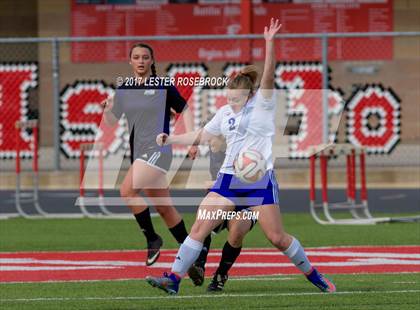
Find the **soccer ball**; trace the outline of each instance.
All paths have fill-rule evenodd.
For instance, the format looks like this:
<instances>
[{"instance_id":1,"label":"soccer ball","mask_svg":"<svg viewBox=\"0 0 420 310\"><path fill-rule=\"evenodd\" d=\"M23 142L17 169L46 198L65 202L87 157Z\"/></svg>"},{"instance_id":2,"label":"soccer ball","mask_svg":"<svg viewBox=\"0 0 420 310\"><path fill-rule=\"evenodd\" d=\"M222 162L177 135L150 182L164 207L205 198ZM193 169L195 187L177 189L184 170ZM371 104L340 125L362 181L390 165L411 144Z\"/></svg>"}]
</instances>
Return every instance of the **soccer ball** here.
<instances>
[{"instance_id":1,"label":"soccer ball","mask_svg":"<svg viewBox=\"0 0 420 310\"><path fill-rule=\"evenodd\" d=\"M260 152L256 150L250 149L246 149L240 151L236 158L234 162L234 166L235 176L239 179L244 183L254 183L260 180L264 175L266 171L266 162L264 158Z\"/></svg>"}]
</instances>

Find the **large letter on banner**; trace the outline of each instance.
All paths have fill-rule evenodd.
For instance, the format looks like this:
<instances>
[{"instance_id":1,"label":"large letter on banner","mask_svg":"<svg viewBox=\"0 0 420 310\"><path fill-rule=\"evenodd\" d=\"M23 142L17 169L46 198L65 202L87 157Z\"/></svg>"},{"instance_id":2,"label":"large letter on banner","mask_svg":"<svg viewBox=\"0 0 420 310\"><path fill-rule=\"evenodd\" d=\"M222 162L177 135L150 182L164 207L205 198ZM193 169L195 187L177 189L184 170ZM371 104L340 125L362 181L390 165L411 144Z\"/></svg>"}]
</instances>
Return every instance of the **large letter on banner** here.
<instances>
[{"instance_id":1,"label":"large letter on banner","mask_svg":"<svg viewBox=\"0 0 420 310\"><path fill-rule=\"evenodd\" d=\"M28 113L28 89L37 87L37 64L33 63L0 63L0 158L11 158L16 156L15 148L16 142L16 134L15 123L18 121L27 121L29 116ZM22 156L27 157L31 156L31 136L26 129L22 129L18 138Z\"/></svg>"},{"instance_id":2,"label":"large letter on banner","mask_svg":"<svg viewBox=\"0 0 420 310\"><path fill-rule=\"evenodd\" d=\"M385 154L389 154L400 140L400 108L401 110L400 100L390 87L386 89L381 85L367 85L362 88L357 88L347 103L347 137L348 141L357 146L362 146L366 148L368 153ZM372 124L371 118L376 118L375 124Z\"/></svg>"},{"instance_id":3,"label":"large letter on banner","mask_svg":"<svg viewBox=\"0 0 420 310\"><path fill-rule=\"evenodd\" d=\"M290 62L288 63L278 63L276 70L276 82L278 87L283 88L287 90L288 112L289 116L297 115L301 116L301 127L297 136L289 136L289 157L294 158L308 158L311 146L322 144L323 131L322 116L322 65L318 62ZM331 89L328 90L328 116L337 115L341 114L343 110L344 104L341 91ZM329 133L329 142L334 142L335 138L335 130Z\"/></svg>"},{"instance_id":4,"label":"large letter on banner","mask_svg":"<svg viewBox=\"0 0 420 310\"><path fill-rule=\"evenodd\" d=\"M108 126L102 121L103 109L100 103L109 96L113 94L113 89L102 81L77 81L72 85L67 85L63 90L61 94L61 148L64 154L68 157L80 157L80 144L88 142L99 142L103 144L104 151L105 156L109 152L113 153L124 143L125 123L125 119L121 118L119 122L113 126Z\"/></svg>"}]
</instances>

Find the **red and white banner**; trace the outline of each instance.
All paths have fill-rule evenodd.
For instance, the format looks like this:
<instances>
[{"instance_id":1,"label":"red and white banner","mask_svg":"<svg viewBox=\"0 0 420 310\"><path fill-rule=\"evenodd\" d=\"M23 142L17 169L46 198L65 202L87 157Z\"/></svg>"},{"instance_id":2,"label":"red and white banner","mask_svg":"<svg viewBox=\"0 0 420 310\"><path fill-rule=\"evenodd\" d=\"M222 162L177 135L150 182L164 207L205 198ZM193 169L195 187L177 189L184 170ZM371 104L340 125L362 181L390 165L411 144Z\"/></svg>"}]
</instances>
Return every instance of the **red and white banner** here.
<instances>
[{"instance_id":1,"label":"red and white banner","mask_svg":"<svg viewBox=\"0 0 420 310\"><path fill-rule=\"evenodd\" d=\"M113 89L103 81L76 81L74 84L65 86L61 94L61 124L62 128L61 137L61 149L66 156L72 158L80 156L80 144L90 142L101 143L104 150L104 156L108 151L112 153L119 149L127 139L128 134L125 124L125 118L121 118L117 124L113 126L107 126L103 120L103 107L99 104L113 93Z\"/></svg>"},{"instance_id":2,"label":"red and white banner","mask_svg":"<svg viewBox=\"0 0 420 310\"><path fill-rule=\"evenodd\" d=\"M38 67L36 63L0 63L0 158L11 158L16 156L16 145L17 141L15 125L17 121L26 121L30 118L29 111L29 105L28 98L30 89L38 86ZM28 157L32 156L32 135L25 129L21 129L18 138L22 157Z\"/></svg>"},{"instance_id":3,"label":"red and white banner","mask_svg":"<svg viewBox=\"0 0 420 310\"><path fill-rule=\"evenodd\" d=\"M61 91L61 150L68 157L78 157L80 144L86 142L101 142L107 152L114 152L127 143L128 137L124 118L115 126L109 127L102 123L102 108L99 103L113 92L112 87L101 81L77 81L67 86ZM355 145L366 147L369 153L389 154L400 141L401 121L400 100L393 90L379 85L368 85L357 88L347 101L347 140ZM322 144L322 67L319 62L287 62L277 64L275 80L277 86L287 90L288 115L299 115L302 121L298 135L289 137L290 158L307 158L309 146ZM11 158L15 156L16 135L15 126L16 121L25 121L29 119L29 90L37 86L37 65L33 63L23 63L19 64L0 64L0 158ZM225 88L208 88L178 85L178 89L187 102L193 113L195 129L199 127L202 120L202 106L206 104L208 113L213 114L226 103ZM167 70L168 75L174 79L208 77L208 68L203 64L189 64L170 65ZM341 91L330 88L328 93L329 101L329 117L342 115L344 102ZM23 156L31 156L31 131L22 129L19 136ZM176 125L172 120L171 127L172 134L186 132L182 117L177 117ZM224 68L224 75L227 76L240 69L245 63L228 63ZM185 155L186 149L180 146L174 146L175 155ZM331 130L329 134L330 142L335 142L336 130Z\"/></svg>"},{"instance_id":4,"label":"red and white banner","mask_svg":"<svg viewBox=\"0 0 420 310\"><path fill-rule=\"evenodd\" d=\"M354 145L365 147L368 153L381 154L389 154L400 140L401 125L400 118L400 100L391 88L386 89L381 85L367 85L356 90L349 100L347 106L347 120L346 124L348 141ZM375 124L372 124L371 117L376 118Z\"/></svg>"},{"instance_id":5,"label":"red and white banner","mask_svg":"<svg viewBox=\"0 0 420 310\"><path fill-rule=\"evenodd\" d=\"M71 8L71 35L84 37L95 36L145 36L168 35L241 34L241 3L220 3L174 4L149 1L131 5L79 4L73 0ZM261 34L272 16L279 17L283 25L281 33L366 32L384 32L393 30L393 0L337 1L302 1L282 3L267 3L261 2L252 4L252 33ZM160 61L232 61L243 62L264 60L264 40L196 40L194 41L148 41L155 49L156 58ZM329 60L352 60L393 59L393 39L389 37L377 38L333 38L329 40ZM72 62L119 62L127 60L129 48L133 42L115 41L111 42L72 42ZM281 39L279 43L278 58L286 61L309 60L319 60L321 56L321 39Z\"/></svg>"},{"instance_id":6,"label":"red and white banner","mask_svg":"<svg viewBox=\"0 0 420 310\"><path fill-rule=\"evenodd\" d=\"M288 63L279 63L276 69L276 82L278 87L286 89L288 105L287 114L290 116L301 116L301 123L299 133L289 137L289 157L294 158L308 158L312 146L323 144L323 118L322 99L323 95L322 84L322 65L318 62L292 62ZM344 102L341 91L332 89L328 89L328 116L337 115L342 113L344 106ZM335 142L335 130L329 133L329 143Z\"/></svg>"}]
</instances>

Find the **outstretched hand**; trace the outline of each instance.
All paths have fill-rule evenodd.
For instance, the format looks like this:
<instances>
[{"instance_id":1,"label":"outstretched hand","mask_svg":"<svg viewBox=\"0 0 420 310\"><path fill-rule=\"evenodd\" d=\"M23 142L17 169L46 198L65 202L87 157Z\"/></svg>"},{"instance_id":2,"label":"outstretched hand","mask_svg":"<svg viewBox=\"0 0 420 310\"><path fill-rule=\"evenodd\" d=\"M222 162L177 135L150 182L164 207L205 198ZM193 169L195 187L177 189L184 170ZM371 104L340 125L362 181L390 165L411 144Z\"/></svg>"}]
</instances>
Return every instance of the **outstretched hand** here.
<instances>
[{"instance_id":1,"label":"outstretched hand","mask_svg":"<svg viewBox=\"0 0 420 310\"><path fill-rule=\"evenodd\" d=\"M192 145L191 147L190 145L187 155L188 158L193 160L196 159L197 156L199 151L198 147L196 145Z\"/></svg>"},{"instance_id":2,"label":"outstretched hand","mask_svg":"<svg viewBox=\"0 0 420 310\"><path fill-rule=\"evenodd\" d=\"M112 96L108 97L108 98L104 100L100 103L104 110L104 112L108 112L112 110L114 103L114 98L115 97Z\"/></svg>"},{"instance_id":3,"label":"outstretched hand","mask_svg":"<svg viewBox=\"0 0 420 310\"><path fill-rule=\"evenodd\" d=\"M166 145L167 143L168 145L168 136L169 138L168 134L164 133L160 133L162 134L157 135L156 140L157 145L162 146Z\"/></svg>"},{"instance_id":4,"label":"outstretched hand","mask_svg":"<svg viewBox=\"0 0 420 310\"><path fill-rule=\"evenodd\" d=\"M264 37L266 41L271 41L280 29L282 25L281 23L280 25L279 19L274 20L274 18L271 18L270 25L268 28L267 25L264 29Z\"/></svg>"}]
</instances>

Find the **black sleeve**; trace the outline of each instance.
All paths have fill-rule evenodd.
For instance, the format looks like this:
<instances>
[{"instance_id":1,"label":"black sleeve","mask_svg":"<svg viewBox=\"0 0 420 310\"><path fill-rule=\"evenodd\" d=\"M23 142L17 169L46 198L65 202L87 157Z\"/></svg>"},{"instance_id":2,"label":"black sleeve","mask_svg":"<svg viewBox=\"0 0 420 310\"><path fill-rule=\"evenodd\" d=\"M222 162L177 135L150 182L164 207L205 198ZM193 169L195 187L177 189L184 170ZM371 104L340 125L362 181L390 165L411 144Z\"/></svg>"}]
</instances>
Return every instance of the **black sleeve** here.
<instances>
[{"instance_id":1,"label":"black sleeve","mask_svg":"<svg viewBox=\"0 0 420 310\"><path fill-rule=\"evenodd\" d=\"M185 100L174 86L170 86L167 90L167 104L169 104L169 107L173 109L178 113L180 113L183 111L187 104Z\"/></svg>"}]
</instances>

